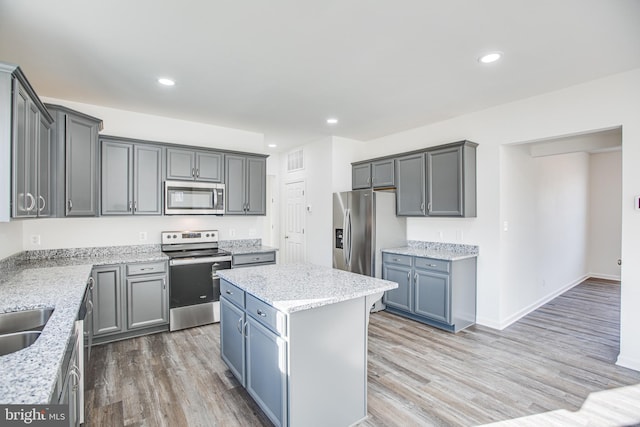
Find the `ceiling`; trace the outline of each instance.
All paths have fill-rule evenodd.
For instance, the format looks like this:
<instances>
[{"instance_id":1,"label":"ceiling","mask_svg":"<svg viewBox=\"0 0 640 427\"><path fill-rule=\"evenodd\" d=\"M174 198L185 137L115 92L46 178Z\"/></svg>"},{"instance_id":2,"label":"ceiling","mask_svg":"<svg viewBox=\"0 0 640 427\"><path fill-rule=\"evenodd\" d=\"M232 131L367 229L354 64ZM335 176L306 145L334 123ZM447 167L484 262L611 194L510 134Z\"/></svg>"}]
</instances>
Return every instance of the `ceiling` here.
<instances>
[{"instance_id":1,"label":"ceiling","mask_svg":"<svg viewBox=\"0 0 640 427\"><path fill-rule=\"evenodd\" d=\"M406 0L394 1L346 0L217 0L213 1L145 0L88 1L84 0L0 0L0 60L20 64L39 95L265 133L265 143L275 143L281 151L331 134L363 141L640 67L640 0ZM495 50L505 52L502 61L486 65L476 61L481 54ZM156 78L167 75L177 81L173 88L158 86ZM326 125L327 117L338 117L338 125Z\"/></svg>"}]
</instances>

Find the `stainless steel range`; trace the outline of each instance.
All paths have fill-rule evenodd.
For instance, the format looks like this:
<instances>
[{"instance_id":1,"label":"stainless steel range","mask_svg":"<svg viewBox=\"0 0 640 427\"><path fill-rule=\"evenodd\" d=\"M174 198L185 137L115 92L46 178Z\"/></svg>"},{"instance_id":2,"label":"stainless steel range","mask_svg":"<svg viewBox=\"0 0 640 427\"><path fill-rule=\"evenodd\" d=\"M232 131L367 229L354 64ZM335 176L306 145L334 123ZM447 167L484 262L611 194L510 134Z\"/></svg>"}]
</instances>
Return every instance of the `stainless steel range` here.
<instances>
[{"instance_id":1,"label":"stainless steel range","mask_svg":"<svg viewBox=\"0 0 640 427\"><path fill-rule=\"evenodd\" d=\"M161 233L162 251L169 256L170 294L170 331L218 322L220 318L219 298L220 294L220 279L217 275L217 270L227 269L231 268L231 254L218 248L218 230L203 230L201 231L174 231Z\"/></svg>"}]
</instances>

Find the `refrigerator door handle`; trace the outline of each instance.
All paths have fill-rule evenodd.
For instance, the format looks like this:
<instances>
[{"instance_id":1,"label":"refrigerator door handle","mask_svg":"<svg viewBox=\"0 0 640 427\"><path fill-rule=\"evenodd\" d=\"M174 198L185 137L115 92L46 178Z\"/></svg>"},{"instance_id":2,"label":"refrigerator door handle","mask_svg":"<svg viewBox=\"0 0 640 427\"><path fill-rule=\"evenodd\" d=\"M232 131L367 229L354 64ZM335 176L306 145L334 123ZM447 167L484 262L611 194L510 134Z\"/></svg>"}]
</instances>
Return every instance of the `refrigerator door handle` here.
<instances>
[{"instance_id":1,"label":"refrigerator door handle","mask_svg":"<svg viewBox=\"0 0 640 427\"><path fill-rule=\"evenodd\" d=\"M345 240L344 250L345 264L350 267L352 252L352 239L351 228L352 230L351 223L351 210L346 208L345 217L345 226L344 228Z\"/></svg>"}]
</instances>

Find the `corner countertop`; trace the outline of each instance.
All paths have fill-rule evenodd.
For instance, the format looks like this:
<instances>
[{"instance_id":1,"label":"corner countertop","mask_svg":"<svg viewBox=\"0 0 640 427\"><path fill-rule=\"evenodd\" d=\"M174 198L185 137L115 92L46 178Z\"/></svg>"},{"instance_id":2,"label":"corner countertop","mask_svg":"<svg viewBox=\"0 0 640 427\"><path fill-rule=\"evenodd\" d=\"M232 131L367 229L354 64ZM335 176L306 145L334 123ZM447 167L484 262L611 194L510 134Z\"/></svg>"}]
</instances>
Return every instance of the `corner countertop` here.
<instances>
[{"instance_id":1,"label":"corner countertop","mask_svg":"<svg viewBox=\"0 0 640 427\"><path fill-rule=\"evenodd\" d=\"M221 270L217 272L220 277L285 313L290 313L336 303L394 289L398 287L397 283L326 267L309 264L288 264L260 266L229 270Z\"/></svg>"},{"instance_id":2,"label":"corner countertop","mask_svg":"<svg viewBox=\"0 0 640 427\"><path fill-rule=\"evenodd\" d=\"M72 334L74 325L93 266L102 265L164 260L168 259L159 249L142 252L128 252L126 247L114 247L82 250L38 251L11 263L6 263L0 267L0 313L37 308L54 308L53 313L38 339L30 346L22 350L0 357L0 404L46 404L50 403L68 341Z\"/></svg>"},{"instance_id":3,"label":"corner countertop","mask_svg":"<svg viewBox=\"0 0 640 427\"><path fill-rule=\"evenodd\" d=\"M383 253L387 253L420 257L449 261L453 261L477 257L479 253L478 247L472 245L456 244L436 242L408 241L408 246L396 248L381 249Z\"/></svg>"}]
</instances>

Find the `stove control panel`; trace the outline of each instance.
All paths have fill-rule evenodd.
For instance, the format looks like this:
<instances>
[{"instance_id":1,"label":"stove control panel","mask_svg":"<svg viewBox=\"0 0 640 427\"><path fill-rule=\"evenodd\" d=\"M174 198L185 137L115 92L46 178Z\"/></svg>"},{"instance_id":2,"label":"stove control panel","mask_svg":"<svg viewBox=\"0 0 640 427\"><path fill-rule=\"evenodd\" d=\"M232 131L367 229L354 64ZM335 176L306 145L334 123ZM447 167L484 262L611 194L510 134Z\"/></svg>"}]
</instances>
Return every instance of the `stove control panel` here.
<instances>
[{"instance_id":1,"label":"stove control panel","mask_svg":"<svg viewBox=\"0 0 640 427\"><path fill-rule=\"evenodd\" d=\"M161 232L161 240L163 245L172 244L201 243L218 242L218 230L202 230L198 231L179 231Z\"/></svg>"}]
</instances>

